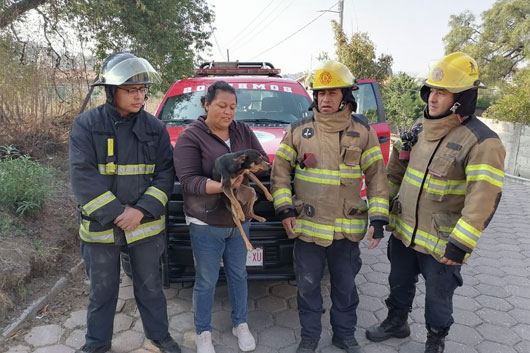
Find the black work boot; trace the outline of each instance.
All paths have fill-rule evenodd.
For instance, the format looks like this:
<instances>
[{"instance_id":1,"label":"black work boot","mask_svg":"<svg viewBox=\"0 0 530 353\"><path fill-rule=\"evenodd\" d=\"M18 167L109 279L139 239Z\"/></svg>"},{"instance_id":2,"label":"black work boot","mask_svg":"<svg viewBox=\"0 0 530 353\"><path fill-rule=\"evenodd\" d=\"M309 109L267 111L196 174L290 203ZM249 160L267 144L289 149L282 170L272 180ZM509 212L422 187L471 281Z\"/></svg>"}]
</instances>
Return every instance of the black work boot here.
<instances>
[{"instance_id":1,"label":"black work boot","mask_svg":"<svg viewBox=\"0 0 530 353\"><path fill-rule=\"evenodd\" d=\"M308 339L302 339L296 351L296 353L314 353L319 342Z\"/></svg>"},{"instance_id":2,"label":"black work boot","mask_svg":"<svg viewBox=\"0 0 530 353\"><path fill-rule=\"evenodd\" d=\"M348 353L364 353L364 352L361 347L358 343L355 338L347 339L343 339L334 335L332 337L332 344L335 346L344 350Z\"/></svg>"},{"instance_id":3,"label":"black work boot","mask_svg":"<svg viewBox=\"0 0 530 353\"><path fill-rule=\"evenodd\" d=\"M410 336L410 328L407 321L410 308L400 309L395 308L387 299L386 304L388 308L388 314L385 320L378 326L372 327L366 330L366 337L370 340L376 342L380 342L392 337L403 338Z\"/></svg>"},{"instance_id":4,"label":"black work boot","mask_svg":"<svg viewBox=\"0 0 530 353\"><path fill-rule=\"evenodd\" d=\"M181 350L178 344L174 341L172 337L168 334L164 339L160 340L151 340L154 345L159 348L161 352L166 353L181 353Z\"/></svg>"},{"instance_id":5,"label":"black work boot","mask_svg":"<svg viewBox=\"0 0 530 353\"><path fill-rule=\"evenodd\" d=\"M438 329L434 328L427 324L426 326L428 331L426 344L425 345L425 353L443 353L445 346L445 338L448 334L449 328L442 329Z\"/></svg>"},{"instance_id":6,"label":"black work boot","mask_svg":"<svg viewBox=\"0 0 530 353\"><path fill-rule=\"evenodd\" d=\"M75 352L78 353L103 353L107 352L111 349L111 345L109 342L108 344L101 346L95 347L84 345L79 349Z\"/></svg>"}]
</instances>

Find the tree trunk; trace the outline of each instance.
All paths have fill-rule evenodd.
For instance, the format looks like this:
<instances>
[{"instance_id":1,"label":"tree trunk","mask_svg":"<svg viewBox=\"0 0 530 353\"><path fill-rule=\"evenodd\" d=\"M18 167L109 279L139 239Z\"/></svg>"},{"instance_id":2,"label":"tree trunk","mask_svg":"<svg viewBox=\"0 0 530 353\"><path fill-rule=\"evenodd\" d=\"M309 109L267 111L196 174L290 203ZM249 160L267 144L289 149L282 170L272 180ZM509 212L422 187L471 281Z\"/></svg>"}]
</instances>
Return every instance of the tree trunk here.
<instances>
[{"instance_id":1,"label":"tree trunk","mask_svg":"<svg viewBox=\"0 0 530 353\"><path fill-rule=\"evenodd\" d=\"M0 29L4 28L9 25L13 22L20 16L26 12L39 6L49 1L50 0L21 0L4 9L4 10L0 12Z\"/></svg>"}]
</instances>

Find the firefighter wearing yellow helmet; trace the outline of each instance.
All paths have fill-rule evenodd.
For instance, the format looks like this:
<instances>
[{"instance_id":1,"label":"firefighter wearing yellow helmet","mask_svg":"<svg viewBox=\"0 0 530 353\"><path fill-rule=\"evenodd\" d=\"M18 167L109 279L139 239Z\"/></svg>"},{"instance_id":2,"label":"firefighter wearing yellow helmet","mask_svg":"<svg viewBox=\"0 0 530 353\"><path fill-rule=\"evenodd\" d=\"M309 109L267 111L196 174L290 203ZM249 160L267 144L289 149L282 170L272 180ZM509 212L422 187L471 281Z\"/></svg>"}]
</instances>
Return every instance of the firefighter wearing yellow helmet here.
<instances>
[{"instance_id":1,"label":"firefighter wearing yellow helmet","mask_svg":"<svg viewBox=\"0 0 530 353\"><path fill-rule=\"evenodd\" d=\"M351 104L352 112L356 112L357 104L351 91L357 90L356 79L347 67L342 63L335 61L328 61L319 68L315 73L312 89L313 89L313 103L310 107L310 111L314 108L319 109L317 105L318 97L318 91L336 89L340 89L342 96L342 100L338 110L340 110L349 103Z\"/></svg>"},{"instance_id":2,"label":"firefighter wearing yellow helmet","mask_svg":"<svg viewBox=\"0 0 530 353\"><path fill-rule=\"evenodd\" d=\"M425 306L425 319L427 330L426 353L440 353L444 351L445 339L454 320L452 316L453 308L452 300L455 289L463 284L461 266L471 254L496 210L500 199L503 182L505 150L498 136L474 115L478 88L484 88L479 79L479 69L475 60L465 53L457 52L448 55L434 64L420 92L422 98L427 104L423 116L416 121L411 130L403 134L400 140L394 144L388 167L388 178L390 194L392 201L389 230L393 231L388 246L388 253L391 264L389 279L390 294L386 301L389 316L379 325L368 329L366 335L368 339L378 342L393 337L403 338L411 335L407 321L412 305L419 273L424 277L426 289Z\"/></svg>"},{"instance_id":3,"label":"firefighter wearing yellow helmet","mask_svg":"<svg viewBox=\"0 0 530 353\"><path fill-rule=\"evenodd\" d=\"M333 333L332 344L350 353L363 352L354 335L357 321L356 310L359 300L354 278L361 267L359 243L366 235L370 249L376 248L383 237L383 226L388 223L388 192L385 168L376 132L369 125L363 115L353 114L357 106L351 90L355 88L355 79L347 67L337 61L329 61L316 71L314 79L314 101L311 107L312 116L294 122L288 128L276 154L272 170L271 185L274 206L289 237L294 239L294 265L297 281L299 317L301 325L301 340L296 353L310 353L315 351L321 334L322 299L320 283L326 263L331 275L332 294L331 323ZM361 183L363 174L366 178L368 202L360 198ZM294 172L295 196L291 187L291 176Z\"/></svg>"}]
</instances>

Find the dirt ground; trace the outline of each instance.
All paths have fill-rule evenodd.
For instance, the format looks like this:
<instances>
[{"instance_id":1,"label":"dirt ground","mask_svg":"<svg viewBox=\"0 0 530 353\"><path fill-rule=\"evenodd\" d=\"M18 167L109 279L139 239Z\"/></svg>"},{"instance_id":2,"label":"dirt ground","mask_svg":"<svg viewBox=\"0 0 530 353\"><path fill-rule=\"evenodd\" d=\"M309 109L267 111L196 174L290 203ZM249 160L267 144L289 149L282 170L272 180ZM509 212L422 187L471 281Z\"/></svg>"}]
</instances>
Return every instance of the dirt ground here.
<instances>
[{"instance_id":1,"label":"dirt ground","mask_svg":"<svg viewBox=\"0 0 530 353\"><path fill-rule=\"evenodd\" d=\"M75 212L75 201L68 180L67 172L64 167L66 155L56 162L58 166L56 178L57 186L52 198L46 202L45 210L37 215L29 217L17 217L5 211L0 212L0 216L4 219L0 233L0 332L20 315L31 303L45 294L56 282L60 277L65 276L72 267L80 261L79 241L77 234L77 224Z\"/></svg>"},{"instance_id":2,"label":"dirt ground","mask_svg":"<svg viewBox=\"0 0 530 353\"><path fill-rule=\"evenodd\" d=\"M67 157L68 136L73 116L53 121L54 133L47 137L41 131L34 136L21 130L20 133L12 133L10 139L0 138L0 145L11 143L19 148L20 152L29 155L43 163L52 166L56 169L56 178L52 181L58 185L51 199L47 201L44 211L33 217L18 217L0 208L0 333L37 299L41 297L51 289L59 278L67 275L68 271L81 261L76 214L75 210L76 204L69 182ZM72 310L85 309L88 302L88 289L87 278L83 268L78 275L70 279L65 289L37 314L36 318L28 321L22 327L10 340L14 340L25 335L27 328L35 324L36 319L39 324L61 322ZM154 113L162 98L151 97L146 107L147 112Z\"/></svg>"},{"instance_id":3,"label":"dirt ground","mask_svg":"<svg viewBox=\"0 0 530 353\"><path fill-rule=\"evenodd\" d=\"M49 324L59 324L65 322L72 312L79 310L86 309L88 302L88 294L89 290L87 277L84 271L80 271L77 275L70 279L66 287L54 298L45 306L41 309L35 317L27 320L24 323L16 332L2 343L0 341L0 351L2 351L2 346L15 346L18 344L22 345L26 344L24 340L25 335L30 331L32 327ZM41 294L50 289L49 283L40 285ZM38 285L33 283L29 286ZM56 282L55 278L52 285Z\"/></svg>"}]
</instances>

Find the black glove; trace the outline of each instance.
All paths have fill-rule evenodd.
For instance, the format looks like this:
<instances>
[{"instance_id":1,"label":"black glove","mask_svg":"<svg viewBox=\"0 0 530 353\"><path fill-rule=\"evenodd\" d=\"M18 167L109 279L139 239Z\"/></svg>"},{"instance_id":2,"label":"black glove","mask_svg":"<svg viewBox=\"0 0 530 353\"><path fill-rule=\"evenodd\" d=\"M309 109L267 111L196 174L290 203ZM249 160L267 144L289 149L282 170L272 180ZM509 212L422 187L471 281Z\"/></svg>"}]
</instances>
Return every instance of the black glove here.
<instances>
[{"instance_id":1,"label":"black glove","mask_svg":"<svg viewBox=\"0 0 530 353\"><path fill-rule=\"evenodd\" d=\"M279 216L281 221L282 221L285 219L292 217L296 217L296 214L294 209L293 208L290 208L282 210L276 214Z\"/></svg>"},{"instance_id":2,"label":"black glove","mask_svg":"<svg viewBox=\"0 0 530 353\"><path fill-rule=\"evenodd\" d=\"M465 257L466 253L465 251L457 247L457 246L450 242L448 242L446 246L446 248L445 252L443 256L450 260L454 261L460 264L462 264Z\"/></svg>"},{"instance_id":3,"label":"black glove","mask_svg":"<svg viewBox=\"0 0 530 353\"><path fill-rule=\"evenodd\" d=\"M375 220L370 223L371 224L369 225L374 227L374 230L373 239L379 239L384 238L384 232L383 227L388 223L382 220Z\"/></svg>"}]
</instances>

